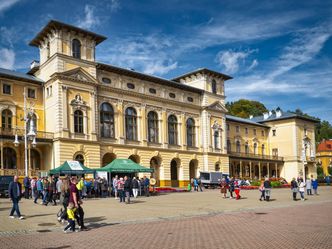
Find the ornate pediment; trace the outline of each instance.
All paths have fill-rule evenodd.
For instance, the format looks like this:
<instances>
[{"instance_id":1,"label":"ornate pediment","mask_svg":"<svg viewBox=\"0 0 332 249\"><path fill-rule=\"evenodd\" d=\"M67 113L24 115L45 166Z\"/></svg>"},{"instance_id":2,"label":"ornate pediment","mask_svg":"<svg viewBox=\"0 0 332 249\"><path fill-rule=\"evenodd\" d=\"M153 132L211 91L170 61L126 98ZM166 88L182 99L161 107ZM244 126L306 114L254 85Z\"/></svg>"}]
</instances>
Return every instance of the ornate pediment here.
<instances>
[{"instance_id":1,"label":"ornate pediment","mask_svg":"<svg viewBox=\"0 0 332 249\"><path fill-rule=\"evenodd\" d=\"M86 100L85 102L79 93L77 94L76 94L75 98L71 101L71 105L78 106L86 106Z\"/></svg>"},{"instance_id":2,"label":"ornate pediment","mask_svg":"<svg viewBox=\"0 0 332 249\"><path fill-rule=\"evenodd\" d=\"M83 69L79 67L68 71L66 71L61 73L60 76L62 76L66 78L68 80L72 79L73 81L77 81L93 83L97 83L96 79L91 75Z\"/></svg>"},{"instance_id":3,"label":"ornate pediment","mask_svg":"<svg viewBox=\"0 0 332 249\"><path fill-rule=\"evenodd\" d=\"M207 105L207 109L211 110L218 111L225 113L229 112L228 111L224 105L219 101L217 101L212 104L208 106Z\"/></svg>"}]
</instances>

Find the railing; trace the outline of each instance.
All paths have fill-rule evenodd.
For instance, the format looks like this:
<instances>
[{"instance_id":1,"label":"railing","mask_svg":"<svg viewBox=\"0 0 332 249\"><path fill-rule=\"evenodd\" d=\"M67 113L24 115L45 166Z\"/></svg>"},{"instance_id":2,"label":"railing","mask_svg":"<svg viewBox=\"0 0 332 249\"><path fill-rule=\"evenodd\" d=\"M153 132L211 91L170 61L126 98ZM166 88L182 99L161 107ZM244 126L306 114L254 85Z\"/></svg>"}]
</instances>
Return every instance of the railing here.
<instances>
[{"instance_id":1,"label":"railing","mask_svg":"<svg viewBox=\"0 0 332 249\"><path fill-rule=\"evenodd\" d=\"M19 129L21 128L16 129L12 128L6 128L0 127L0 137L3 136L15 136L16 134L20 137L24 136L24 129ZM38 139L52 139L54 138L54 134L49 132L39 131L36 132L37 138Z\"/></svg>"},{"instance_id":2,"label":"railing","mask_svg":"<svg viewBox=\"0 0 332 249\"><path fill-rule=\"evenodd\" d=\"M271 155L264 155L258 154L246 153L242 153L230 151L228 151L228 153L230 156L244 158L260 159L271 160L283 161L285 159L282 157Z\"/></svg>"}]
</instances>

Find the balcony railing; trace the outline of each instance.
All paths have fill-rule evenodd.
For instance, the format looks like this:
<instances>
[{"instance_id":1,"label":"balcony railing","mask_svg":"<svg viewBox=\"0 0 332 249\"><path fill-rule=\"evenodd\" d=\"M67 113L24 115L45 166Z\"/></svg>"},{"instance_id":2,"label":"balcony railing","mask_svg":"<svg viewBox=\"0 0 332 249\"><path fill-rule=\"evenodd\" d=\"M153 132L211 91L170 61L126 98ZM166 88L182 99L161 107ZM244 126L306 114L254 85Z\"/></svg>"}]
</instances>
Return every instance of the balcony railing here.
<instances>
[{"instance_id":1,"label":"balcony railing","mask_svg":"<svg viewBox=\"0 0 332 249\"><path fill-rule=\"evenodd\" d=\"M228 154L232 157L245 158L256 159L267 160L282 161L285 159L282 157L271 155L251 154L253 153L243 153L231 151L228 151Z\"/></svg>"},{"instance_id":2,"label":"balcony railing","mask_svg":"<svg viewBox=\"0 0 332 249\"><path fill-rule=\"evenodd\" d=\"M24 136L24 129L19 129L21 128L16 129L12 128L6 128L0 127L0 137L2 137L9 136L7 137L13 136L14 138L15 134L16 134L20 137ZM54 134L49 132L38 131L36 132L37 136L36 135L37 139L52 139L54 138Z\"/></svg>"}]
</instances>

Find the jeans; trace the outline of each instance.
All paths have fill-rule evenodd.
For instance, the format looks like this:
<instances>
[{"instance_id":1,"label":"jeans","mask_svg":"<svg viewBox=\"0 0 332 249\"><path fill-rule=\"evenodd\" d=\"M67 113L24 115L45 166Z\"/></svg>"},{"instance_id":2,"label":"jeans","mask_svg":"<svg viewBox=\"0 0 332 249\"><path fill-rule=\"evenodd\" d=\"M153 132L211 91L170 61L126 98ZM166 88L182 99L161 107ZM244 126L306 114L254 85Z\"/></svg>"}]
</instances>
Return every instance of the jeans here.
<instances>
[{"instance_id":1,"label":"jeans","mask_svg":"<svg viewBox=\"0 0 332 249\"><path fill-rule=\"evenodd\" d=\"M118 191L120 199L120 202L125 202L125 195L124 190L120 189Z\"/></svg>"},{"instance_id":2,"label":"jeans","mask_svg":"<svg viewBox=\"0 0 332 249\"><path fill-rule=\"evenodd\" d=\"M310 187L308 190L307 188L307 195L312 195L312 191Z\"/></svg>"},{"instance_id":3,"label":"jeans","mask_svg":"<svg viewBox=\"0 0 332 249\"><path fill-rule=\"evenodd\" d=\"M304 192L300 191L301 199L304 199Z\"/></svg>"},{"instance_id":4,"label":"jeans","mask_svg":"<svg viewBox=\"0 0 332 249\"><path fill-rule=\"evenodd\" d=\"M318 193L317 192L317 188L312 189L314 190L314 194L317 195Z\"/></svg>"},{"instance_id":5,"label":"jeans","mask_svg":"<svg viewBox=\"0 0 332 249\"><path fill-rule=\"evenodd\" d=\"M260 200L264 199L265 201L265 190L262 190L261 193Z\"/></svg>"},{"instance_id":6,"label":"jeans","mask_svg":"<svg viewBox=\"0 0 332 249\"><path fill-rule=\"evenodd\" d=\"M138 188L133 188L133 192L134 198L137 198L138 192Z\"/></svg>"},{"instance_id":7,"label":"jeans","mask_svg":"<svg viewBox=\"0 0 332 249\"><path fill-rule=\"evenodd\" d=\"M25 199L29 199L29 187L25 187L25 189L24 193Z\"/></svg>"},{"instance_id":8,"label":"jeans","mask_svg":"<svg viewBox=\"0 0 332 249\"><path fill-rule=\"evenodd\" d=\"M46 204L48 199L48 191L44 191L43 202L43 204Z\"/></svg>"},{"instance_id":9,"label":"jeans","mask_svg":"<svg viewBox=\"0 0 332 249\"><path fill-rule=\"evenodd\" d=\"M75 231L75 220L68 219L69 224L66 226L64 230L66 230L70 228L70 230Z\"/></svg>"},{"instance_id":10,"label":"jeans","mask_svg":"<svg viewBox=\"0 0 332 249\"><path fill-rule=\"evenodd\" d=\"M13 204L12 211L11 209L10 216L13 216L14 212L16 211L16 212L19 218L21 215L19 209L19 204L18 206L19 199L17 198L13 198L12 200Z\"/></svg>"},{"instance_id":11,"label":"jeans","mask_svg":"<svg viewBox=\"0 0 332 249\"><path fill-rule=\"evenodd\" d=\"M149 197L150 193L149 192L149 186L144 186L144 190L146 197Z\"/></svg>"},{"instance_id":12,"label":"jeans","mask_svg":"<svg viewBox=\"0 0 332 249\"><path fill-rule=\"evenodd\" d=\"M130 190L126 190L125 193L127 201L127 203L130 203Z\"/></svg>"}]
</instances>

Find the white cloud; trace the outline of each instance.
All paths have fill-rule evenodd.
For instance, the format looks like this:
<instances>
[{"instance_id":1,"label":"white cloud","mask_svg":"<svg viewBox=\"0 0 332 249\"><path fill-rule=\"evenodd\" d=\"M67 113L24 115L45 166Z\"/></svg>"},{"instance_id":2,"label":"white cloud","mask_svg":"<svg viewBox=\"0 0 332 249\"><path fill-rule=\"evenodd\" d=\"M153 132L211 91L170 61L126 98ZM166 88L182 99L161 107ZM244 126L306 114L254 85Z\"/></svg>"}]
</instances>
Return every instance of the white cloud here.
<instances>
[{"instance_id":1,"label":"white cloud","mask_svg":"<svg viewBox=\"0 0 332 249\"><path fill-rule=\"evenodd\" d=\"M240 66L240 63L244 63L246 58L256 50L238 51L238 52L231 50L227 50L229 51L221 51L217 54L216 59L219 65L224 67L225 68L225 72L230 73L234 73L238 71Z\"/></svg>"},{"instance_id":2,"label":"white cloud","mask_svg":"<svg viewBox=\"0 0 332 249\"><path fill-rule=\"evenodd\" d=\"M15 59L15 52L12 50L4 48L0 49L0 59L1 57L0 64L0 68L10 69L14 69Z\"/></svg>"},{"instance_id":3,"label":"white cloud","mask_svg":"<svg viewBox=\"0 0 332 249\"><path fill-rule=\"evenodd\" d=\"M251 71L253 69L259 65L257 64L259 64L257 59L254 59L252 62L252 63L249 67L247 71Z\"/></svg>"},{"instance_id":4,"label":"white cloud","mask_svg":"<svg viewBox=\"0 0 332 249\"><path fill-rule=\"evenodd\" d=\"M0 3L0 13L2 13L11 7L15 4L21 0L1 0Z\"/></svg>"},{"instance_id":5,"label":"white cloud","mask_svg":"<svg viewBox=\"0 0 332 249\"><path fill-rule=\"evenodd\" d=\"M84 15L83 19L79 19L77 23L78 26L82 28L89 29L90 29L100 24L100 21L97 15L94 13L95 7L90 5L85 5L84 11Z\"/></svg>"},{"instance_id":6,"label":"white cloud","mask_svg":"<svg viewBox=\"0 0 332 249\"><path fill-rule=\"evenodd\" d=\"M111 0L110 5L111 12L112 11L116 11L121 8L120 4L120 0Z\"/></svg>"}]
</instances>

